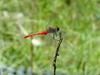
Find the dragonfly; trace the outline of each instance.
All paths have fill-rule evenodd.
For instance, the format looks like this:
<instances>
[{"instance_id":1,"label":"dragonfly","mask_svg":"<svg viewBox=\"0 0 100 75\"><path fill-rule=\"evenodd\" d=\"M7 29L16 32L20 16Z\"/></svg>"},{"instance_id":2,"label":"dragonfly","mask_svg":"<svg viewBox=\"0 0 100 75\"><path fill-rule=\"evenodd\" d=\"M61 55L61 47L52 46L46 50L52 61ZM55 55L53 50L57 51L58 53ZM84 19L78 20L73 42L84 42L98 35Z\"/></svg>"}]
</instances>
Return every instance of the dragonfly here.
<instances>
[{"instance_id":1,"label":"dragonfly","mask_svg":"<svg viewBox=\"0 0 100 75\"><path fill-rule=\"evenodd\" d=\"M47 35L48 36L44 36L45 40L47 40L50 42L48 43L52 43L55 39L55 41L59 41L61 39L59 35L61 33L62 33L62 37L64 41L62 46L65 48L66 48L66 41L65 43L67 35L66 34L60 27L56 26L50 26L48 27L44 30L39 32L29 34L24 36L25 39L30 38L34 38L39 35ZM39 37L40 37L41 36L39 36Z\"/></svg>"},{"instance_id":2,"label":"dragonfly","mask_svg":"<svg viewBox=\"0 0 100 75\"><path fill-rule=\"evenodd\" d=\"M60 28L58 27L48 27L45 31L41 31L36 33L29 34L24 36L24 38L30 38L34 37L38 35L42 35L53 34L53 38L55 39L57 35L58 36L59 31L60 33Z\"/></svg>"}]
</instances>

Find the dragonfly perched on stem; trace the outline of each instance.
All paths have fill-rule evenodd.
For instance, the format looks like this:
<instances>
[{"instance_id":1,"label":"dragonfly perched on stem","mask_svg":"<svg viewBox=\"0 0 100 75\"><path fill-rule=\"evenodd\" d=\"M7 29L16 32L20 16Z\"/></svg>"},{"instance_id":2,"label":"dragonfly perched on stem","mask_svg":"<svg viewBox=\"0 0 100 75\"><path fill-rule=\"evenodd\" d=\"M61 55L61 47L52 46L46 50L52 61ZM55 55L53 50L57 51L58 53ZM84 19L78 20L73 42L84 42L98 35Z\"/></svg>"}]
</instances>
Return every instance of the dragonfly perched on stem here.
<instances>
[{"instance_id":1,"label":"dragonfly perched on stem","mask_svg":"<svg viewBox=\"0 0 100 75\"><path fill-rule=\"evenodd\" d=\"M53 34L53 38L56 39L57 36L59 31L60 31L59 27L49 27L44 31L43 31L36 33L25 35L24 38L31 38L38 35L45 35L53 33L51 34Z\"/></svg>"},{"instance_id":2,"label":"dragonfly perched on stem","mask_svg":"<svg viewBox=\"0 0 100 75\"><path fill-rule=\"evenodd\" d=\"M33 34L29 34L25 36L24 37L24 38L33 37L37 35L45 35L51 33L53 34L53 38L59 41L57 44L57 48L56 48L53 62L54 71L54 75L56 75L56 67L57 57L59 54L59 49L63 39L62 37L62 33L60 31L59 27L49 27L47 30ZM57 36L60 38L58 39L54 38ZM33 56L32 54L31 58Z\"/></svg>"}]
</instances>

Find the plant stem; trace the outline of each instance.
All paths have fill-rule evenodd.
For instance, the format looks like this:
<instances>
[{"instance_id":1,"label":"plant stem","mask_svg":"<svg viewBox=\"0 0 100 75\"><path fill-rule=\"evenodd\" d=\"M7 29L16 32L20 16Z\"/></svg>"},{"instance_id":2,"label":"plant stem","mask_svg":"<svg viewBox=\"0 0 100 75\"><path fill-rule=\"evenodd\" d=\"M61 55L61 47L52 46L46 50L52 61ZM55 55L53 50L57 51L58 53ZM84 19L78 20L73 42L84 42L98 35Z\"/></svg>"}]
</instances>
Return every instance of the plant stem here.
<instances>
[{"instance_id":1,"label":"plant stem","mask_svg":"<svg viewBox=\"0 0 100 75\"><path fill-rule=\"evenodd\" d=\"M32 69L32 75L33 75L33 65L34 67L33 62L33 54L34 56L33 51L33 46L31 42L30 51L30 65ZM31 40L32 40L32 39L31 38Z\"/></svg>"},{"instance_id":2,"label":"plant stem","mask_svg":"<svg viewBox=\"0 0 100 75\"><path fill-rule=\"evenodd\" d=\"M56 68L57 56L59 56L59 49L63 39L61 35L61 34L60 32L59 37L60 37L57 48L56 49L56 50L53 62L54 72L54 74L52 75L56 75Z\"/></svg>"}]
</instances>

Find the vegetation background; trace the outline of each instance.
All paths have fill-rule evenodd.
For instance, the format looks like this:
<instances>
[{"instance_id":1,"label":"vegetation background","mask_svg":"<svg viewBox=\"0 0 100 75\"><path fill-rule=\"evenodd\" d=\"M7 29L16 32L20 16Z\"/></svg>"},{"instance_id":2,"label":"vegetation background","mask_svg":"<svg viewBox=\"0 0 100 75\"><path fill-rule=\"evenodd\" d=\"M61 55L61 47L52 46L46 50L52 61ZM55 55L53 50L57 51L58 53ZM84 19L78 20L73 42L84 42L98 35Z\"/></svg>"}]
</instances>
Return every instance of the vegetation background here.
<instances>
[{"instance_id":1,"label":"vegetation background","mask_svg":"<svg viewBox=\"0 0 100 75\"><path fill-rule=\"evenodd\" d=\"M58 57L57 64L57 70L60 71L64 72L69 75L74 75L78 74L82 75L84 71L87 75L99 75L100 73L100 0L0 0L0 65L6 65L12 67L18 68L20 66L25 66L26 68L30 66L29 61L30 63L30 48L31 40L27 39L24 39L23 36L28 33L32 33L44 30L50 25L59 26L66 36L65 36L62 44L60 50L60 56ZM56 44L55 40L47 36L47 37L42 36L42 41L45 42L44 45L37 47L38 46L33 46L34 53L33 60L34 72L40 72L40 73L46 70L51 70L53 69L52 64L53 57Z\"/></svg>"}]
</instances>

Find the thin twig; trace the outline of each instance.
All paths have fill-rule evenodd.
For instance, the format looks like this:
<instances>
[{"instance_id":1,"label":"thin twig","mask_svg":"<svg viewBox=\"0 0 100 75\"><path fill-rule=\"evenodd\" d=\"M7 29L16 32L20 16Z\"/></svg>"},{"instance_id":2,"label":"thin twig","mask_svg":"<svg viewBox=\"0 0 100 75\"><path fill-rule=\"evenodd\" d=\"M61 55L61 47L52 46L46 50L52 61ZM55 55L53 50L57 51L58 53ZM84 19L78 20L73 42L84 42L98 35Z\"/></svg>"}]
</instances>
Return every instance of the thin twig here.
<instances>
[{"instance_id":1,"label":"thin twig","mask_svg":"<svg viewBox=\"0 0 100 75\"><path fill-rule=\"evenodd\" d=\"M31 42L30 46L31 44L30 49L30 65L32 69L32 75L33 75L33 66L34 68L33 61L33 54L34 56L33 50L33 46Z\"/></svg>"},{"instance_id":2,"label":"thin twig","mask_svg":"<svg viewBox=\"0 0 100 75\"><path fill-rule=\"evenodd\" d=\"M61 33L59 33L59 39L60 37L58 44L58 46L57 46L54 58L53 63L54 70L54 74L52 75L56 75L56 68L57 56L59 56L59 49L63 39Z\"/></svg>"}]
</instances>

